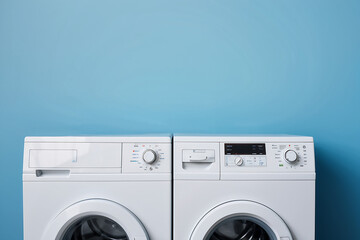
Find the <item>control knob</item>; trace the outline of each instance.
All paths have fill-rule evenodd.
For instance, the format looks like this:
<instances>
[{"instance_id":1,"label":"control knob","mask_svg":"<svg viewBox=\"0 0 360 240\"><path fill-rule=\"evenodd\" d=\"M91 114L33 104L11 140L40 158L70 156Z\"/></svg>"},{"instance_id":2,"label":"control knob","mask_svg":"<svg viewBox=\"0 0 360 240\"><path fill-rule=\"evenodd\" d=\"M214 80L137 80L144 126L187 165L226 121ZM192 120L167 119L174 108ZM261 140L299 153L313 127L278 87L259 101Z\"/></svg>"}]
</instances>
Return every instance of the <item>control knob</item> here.
<instances>
[{"instance_id":1,"label":"control knob","mask_svg":"<svg viewBox=\"0 0 360 240\"><path fill-rule=\"evenodd\" d=\"M157 155L155 151L151 149L148 149L143 152L143 156L142 157L145 162L149 164L151 164L156 161L157 157Z\"/></svg>"},{"instance_id":2,"label":"control knob","mask_svg":"<svg viewBox=\"0 0 360 240\"><path fill-rule=\"evenodd\" d=\"M298 155L294 150L288 149L290 150L286 150L284 153L284 159L289 163L295 163L298 159Z\"/></svg>"},{"instance_id":3,"label":"control knob","mask_svg":"<svg viewBox=\"0 0 360 240\"><path fill-rule=\"evenodd\" d=\"M234 161L237 166L241 166L243 163L243 159L240 157L236 157Z\"/></svg>"}]
</instances>

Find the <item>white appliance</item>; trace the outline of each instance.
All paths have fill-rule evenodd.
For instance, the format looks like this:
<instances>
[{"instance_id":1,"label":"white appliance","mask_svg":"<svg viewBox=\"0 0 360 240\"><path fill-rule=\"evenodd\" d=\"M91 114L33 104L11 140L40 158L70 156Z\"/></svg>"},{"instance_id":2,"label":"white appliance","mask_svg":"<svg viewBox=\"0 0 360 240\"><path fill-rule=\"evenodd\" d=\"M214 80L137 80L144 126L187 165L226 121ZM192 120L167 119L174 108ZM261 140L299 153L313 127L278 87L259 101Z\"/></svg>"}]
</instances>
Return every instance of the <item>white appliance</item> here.
<instances>
[{"instance_id":1,"label":"white appliance","mask_svg":"<svg viewBox=\"0 0 360 240\"><path fill-rule=\"evenodd\" d=\"M298 240L315 240L315 172L314 149L312 137L289 136L180 136L174 136L174 204L173 208L174 230L173 234L174 240Z\"/></svg>"},{"instance_id":2,"label":"white appliance","mask_svg":"<svg viewBox=\"0 0 360 240\"><path fill-rule=\"evenodd\" d=\"M171 215L171 167L172 153L170 137L27 137L25 141L23 174L24 240L167 240L171 239L172 220Z\"/></svg>"}]
</instances>

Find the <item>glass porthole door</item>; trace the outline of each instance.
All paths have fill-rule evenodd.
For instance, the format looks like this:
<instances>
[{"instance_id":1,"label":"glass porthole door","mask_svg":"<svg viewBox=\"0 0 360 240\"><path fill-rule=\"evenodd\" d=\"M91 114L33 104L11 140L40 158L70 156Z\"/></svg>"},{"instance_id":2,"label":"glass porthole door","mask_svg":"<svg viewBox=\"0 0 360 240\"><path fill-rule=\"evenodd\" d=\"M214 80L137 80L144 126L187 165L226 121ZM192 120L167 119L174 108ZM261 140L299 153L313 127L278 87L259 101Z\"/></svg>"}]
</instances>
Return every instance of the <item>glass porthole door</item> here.
<instances>
[{"instance_id":1,"label":"glass porthole door","mask_svg":"<svg viewBox=\"0 0 360 240\"><path fill-rule=\"evenodd\" d=\"M208 233L204 240L276 240L273 232L266 225L266 224L254 218L242 216L233 217L227 218L221 221L214 226Z\"/></svg>"},{"instance_id":2,"label":"glass porthole door","mask_svg":"<svg viewBox=\"0 0 360 240\"><path fill-rule=\"evenodd\" d=\"M65 232L61 238L61 240L129 240L129 238L125 231L119 224L112 220L106 217L98 215L94 215L92 216L87 216L79 219L69 226L65 231Z\"/></svg>"},{"instance_id":3,"label":"glass porthole door","mask_svg":"<svg viewBox=\"0 0 360 240\"><path fill-rule=\"evenodd\" d=\"M41 239L42 240L126 240L149 240L149 237L143 225L137 217L129 210L125 207L112 201L101 199L89 199L73 204L64 210L51 222L50 222Z\"/></svg>"},{"instance_id":4,"label":"glass porthole door","mask_svg":"<svg viewBox=\"0 0 360 240\"><path fill-rule=\"evenodd\" d=\"M193 230L190 239L191 240L269 240L275 240L282 239L293 240L290 232L284 221L271 209L261 204L250 201L242 201L230 201L219 205L210 210L202 217Z\"/></svg>"}]
</instances>

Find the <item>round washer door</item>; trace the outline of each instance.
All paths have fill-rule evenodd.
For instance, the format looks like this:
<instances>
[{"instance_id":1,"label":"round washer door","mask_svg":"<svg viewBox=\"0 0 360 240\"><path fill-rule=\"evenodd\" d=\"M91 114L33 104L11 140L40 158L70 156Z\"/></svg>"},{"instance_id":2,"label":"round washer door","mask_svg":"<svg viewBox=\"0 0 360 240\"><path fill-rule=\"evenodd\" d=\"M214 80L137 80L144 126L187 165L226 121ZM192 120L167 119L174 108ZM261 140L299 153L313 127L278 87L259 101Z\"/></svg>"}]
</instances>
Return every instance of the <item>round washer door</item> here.
<instances>
[{"instance_id":1,"label":"round washer door","mask_svg":"<svg viewBox=\"0 0 360 240\"><path fill-rule=\"evenodd\" d=\"M204 215L196 225L191 235L190 240L240 240L293 240L290 231L284 221L271 209L261 204L250 201L230 201L217 206Z\"/></svg>"},{"instance_id":2,"label":"round washer door","mask_svg":"<svg viewBox=\"0 0 360 240\"><path fill-rule=\"evenodd\" d=\"M46 240L52 239L57 240L149 240L148 234L139 219L129 210L120 204L104 199L90 199L75 203L67 208L58 215L56 217L49 225L41 239Z\"/></svg>"}]
</instances>

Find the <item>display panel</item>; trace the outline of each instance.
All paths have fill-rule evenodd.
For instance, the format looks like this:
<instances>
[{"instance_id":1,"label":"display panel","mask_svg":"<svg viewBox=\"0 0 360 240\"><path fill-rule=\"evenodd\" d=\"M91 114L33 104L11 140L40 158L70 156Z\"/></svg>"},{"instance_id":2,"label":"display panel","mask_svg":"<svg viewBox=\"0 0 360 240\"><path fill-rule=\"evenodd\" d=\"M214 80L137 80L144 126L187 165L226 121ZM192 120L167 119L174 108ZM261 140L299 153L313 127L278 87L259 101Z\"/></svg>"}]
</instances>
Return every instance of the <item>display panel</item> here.
<instances>
[{"instance_id":1,"label":"display panel","mask_svg":"<svg viewBox=\"0 0 360 240\"><path fill-rule=\"evenodd\" d=\"M261 143L241 144L236 143L236 144L231 143L227 143L226 145L225 143L225 155L266 155L265 144Z\"/></svg>"}]
</instances>

